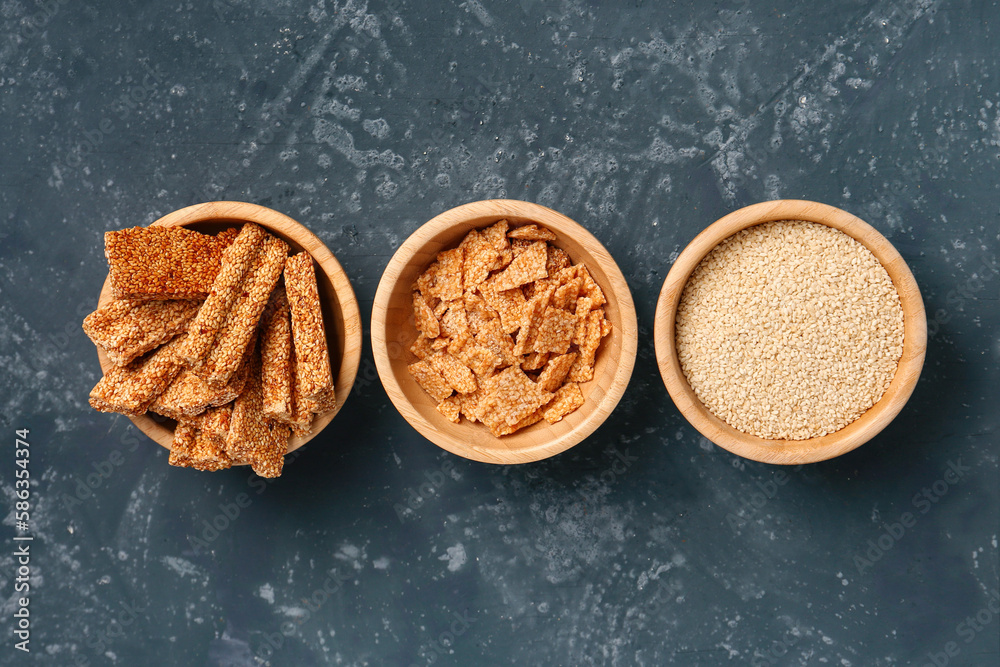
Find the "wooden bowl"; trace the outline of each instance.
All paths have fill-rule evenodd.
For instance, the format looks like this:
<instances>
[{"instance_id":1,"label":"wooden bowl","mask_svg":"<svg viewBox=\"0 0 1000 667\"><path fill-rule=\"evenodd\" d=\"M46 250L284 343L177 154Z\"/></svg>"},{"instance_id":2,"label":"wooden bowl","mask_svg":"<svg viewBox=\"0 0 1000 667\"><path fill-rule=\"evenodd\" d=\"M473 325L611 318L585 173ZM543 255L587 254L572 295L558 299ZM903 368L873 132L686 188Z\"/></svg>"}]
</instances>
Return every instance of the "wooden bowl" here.
<instances>
[{"instance_id":1,"label":"wooden bowl","mask_svg":"<svg viewBox=\"0 0 1000 667\"><path fill-rule=\"evenodd\" d=\"M398 249L384 271L374 299L371 332L373 352L380 379L397 410L422 435L447 451L472 460L502 464L525 463L551 457L581 442L605 420L619 402L631 376L637 350L637 321L631 294L622 273L602 244L582 226L565 216L541 205L513 200L489 200L465 204L438 215L415 231ZM508 436L496 437L482 424L464 420L456 425L437 412L436 405L411 376L406 367L417 359L409 350L417 335L413 317L412 284L442 250L455 247L470 230L484 228L503 218L515 225L534 221L557 234L556 245L566 251L574 263L583 262L606 295L605 317L613 324L613 332L603 340L596 357L594 380L580 386L586 399L585 405L555 424L542 421Z\"/></svg>"},{"instance_id":2,"label":"wooden bowl","mask_svg":"<svg viewBox=\"0 0 1000 667\"><path fill-rule=\"evenodd\" d=\"M292 218L263 206L242 202L218 201L194 205L173 212L155 221L151 226L183 226L203 233L214 234L228 227L240 226L246 222L254 222L289 244L290 253L308 251L318 265L317 281L336 391L336 408L315 418L311 433L304 437L294 436L289 440L289 452L294 451L308 442L327 426L344 404L354 382L360 361L362 341L360 311L349 279L339 263L318 237ZM164 447L171 449L175 422L160 416L148 414L129 418L144 433ZM98 309L113 300L110 281L106 279L99 298ZM107 372L112 366L103 350L97 347L102 372Z\"/></svg>"},{"instance_id":3,"label":"wooden bowl","mask_svg":"<svg viewBox=\"0 0 1000 667\"><path fill-rule=\"evenodd\" d=\"M889 241L867 223L845 211L819 203L800 200L778 200L748 206L723 217L700 233L677 258L666 278L659 297L655 315L654 338L658 366L668 392L683 415L706 438L735 454L756 461L779 464L811 463L832 458L857 448L878 434L900 411L912 393L918 379L925 357L927 334L925 313L918 287L906 263ZM826 225L842 231L868 248L886 269L899 295L904 317L904 340L902 356L892 382L880 400L856 420L837 432L805 440L769 440L738 431L717 417L702 404L685 378L677 356L675 342L675 318L682 291L690 275L703 258L723 240L744 229L761 223L784 220L802 220Z\"/></svg>"}]
</instances>

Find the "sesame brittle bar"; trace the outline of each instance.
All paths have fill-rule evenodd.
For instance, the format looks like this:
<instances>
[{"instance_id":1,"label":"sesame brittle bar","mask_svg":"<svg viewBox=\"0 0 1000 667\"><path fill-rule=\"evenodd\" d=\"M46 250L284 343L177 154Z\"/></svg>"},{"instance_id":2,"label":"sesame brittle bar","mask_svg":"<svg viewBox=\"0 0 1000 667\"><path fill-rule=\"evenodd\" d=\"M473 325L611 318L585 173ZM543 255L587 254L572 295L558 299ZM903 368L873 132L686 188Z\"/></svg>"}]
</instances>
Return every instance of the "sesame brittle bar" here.
<instances>
[{"instance_id":1,"label":"sesame brittle bar","mask_svg":"<svg viewBox=\"0 0 1000 667\"><path fill-rule=\"evenodd\" d=\"M289 306L284 289L279 287L274 292L261 331L262 383L263 414L273 419L286 422L291 419L292 407L292 337Z\"/></svg>"},{"instance_id":2,"label":"sesame brittle bar","mask_svg":"<svg viewBox=\"0 0 1000 667\"><path fill-rule=\"evenodd\" d=\"M90 393L90 405L96 409L105 412L116 412L131 416L143 414L154 400L163 393L182 369L182 365L177 356L177 347L183 343L183 333L165 345L126 366L112 368L98 383Z\"/></svg>"},{"instance_id":3,"label":"sesame brittle bar","mask_svg":"<svg viewBox=\"0 0 1000 667\"><path fill-rule=\"evenodd\" d=\"M164 416L177 420L189 419L204 412L209 408L229 403L234 400L242 391L248 374L248 364L244 362L238 372L234 374L226 385L215 387L190 370L183 371L152 404L149 409Z\"/></svg>"},{"instance_id":4,"label":"sesame brittle bar","mask_svg":"<svg viewBox=\"0 0 1000 667\"><path fill-rule=\"evenodd\" d=\"M241 285L254 262L263 244L265 233L261 227L252 223L247 223L242 227L234 240L222 254L221 265L210 292L188 329L188 338L184 348L180 354L186 364L193 367L201 363L208 353L217 336L226 323L230 311L241 292Z\"/></svg>"},{"instance_id":5,"label":"sesame brittle bar","mask_svg":"<svg viewBox=\"0 0 1000 667\"><path fill-rule=\"evenodd\" d=\"M164 343L185 330L198 311L201 302L196 300L155 300L117 299L87 316L83 323L83 329L90 339L104 350L111 362L117 366L122 366Z\"/></svg>"},{"instance_id":6,"label":"sesame brittle bar","mask_svg":"<svg viewBox=\"0 0 1000 667\"><path fill-rule=\"evenodd\" d=\"M225 441L225 451L232 459L244 461L250 464L255 473L263 477L280 477L284 456L287 450L287 427L266 418L262 410L262 392L259 357L255 354L251 361L250 374L246 386L234 404L229 431Z\"/></svg>"},{"instance_id":7,"label":"sesame brittle bar","mask_svg":"<svg viewBox=\"0 0 1000 667\"><path fill-rule=\"evenodd\" d=\"M105 253L108 261L111 286L116 298L164 299L197 299L206 297L219 271L222 255L232 237L228 234L215 237L180 227L153 226L148 228L136 227L105 233Z\"/></svg>"},{"instance_id":8,"label":"sesame brittle bar","mask_svg":"<svg viewBox=\"0 0 1000 667\"><path fill-rule=\"evenodd\" d=\"M204 471L215 471L232 467L234 462L224 449L224 440L190 422L181 422L176 426L170 455L168 461L170 465L181 467L189 467Z\"/></svg>"},{"instance_id":9,"label":"sesame brittle bar","mask_svg":"<svg viewBox=\"0 0 1000 667\"><path fill-rule=\"evenodd\" d=\"M284 241L272 236L266 236L261 250L243 283L240 292L227 317L204 364L194 369L211 384L217 386L226 384L238 368L251 343L257 330L257 326L272 291L277 283L285 264L288 248Z\"/></svg>"},{"instance_id":10,"label":"sesame brittle bar","mask_svg":"<svg viewBox=\"0 0 1000 667\"><path fill-rule=\"evenodd\" d=\"M295 353L298 394L305 399L316 400L326 397L333 391L333 380L313 261L308 253L303 252L292 256L285 262L285 285L291 313L292 336Z\"/></svg>"}]
</instances>

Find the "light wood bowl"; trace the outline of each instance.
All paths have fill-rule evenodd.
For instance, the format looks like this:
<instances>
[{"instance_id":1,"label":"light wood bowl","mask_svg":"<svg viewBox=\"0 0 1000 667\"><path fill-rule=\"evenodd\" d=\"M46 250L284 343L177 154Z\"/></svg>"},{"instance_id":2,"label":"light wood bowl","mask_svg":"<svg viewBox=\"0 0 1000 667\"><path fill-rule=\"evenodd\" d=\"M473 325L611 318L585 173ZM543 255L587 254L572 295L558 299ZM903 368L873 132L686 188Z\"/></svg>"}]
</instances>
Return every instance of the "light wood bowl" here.
<instances>
[{"instance_id":1,"label":"light wood bowl","mask_svg":"<svg viewBox=\"0 0 1000 667\"><path fill-rule=\"evenodd\" d=\"M748 206L723 217L700 233L680 254L670 270L660 293L655 315L654 338L658 366L668 392L684 417L705 437L734 454L760 462L788 465L823 461L851 451L874 437L898 414L912 393L921 371L926 351L927 332L925 312L917 284L905 261L887 239L872 227L852 214L825 204L800 200L778 200ZM682 291L690 275L703 258L723 240L744 229L761 223L784 220L802 220L826 225L842 231L868 248L886 269L899 295L904 317L904 338L903 351L895 376L881 399L859 418L835 433L805 440L768 440L738 431L717 417L702 404L685 378L677 356L675 342L675 318Z\"/></svg>"},{"instance_id":2,"label":"light wood bowl","mask_svg":"<svg viewBox=\"0 0 1000 667\"><path fill-rule=\"evenodd\" d=\"M536 204L513 200L489 200L465 204L438 215L415 231L398 249L384 271L374 299L371 332L373 352L378 373L388 395L399 412L420 434L451 453L473 460L499 464L527 463L550 457L579 443L601 425L618 403L631 377L637 349L637 320L631 294L622 273L602 244L580 225L562 214ZM417 337L413 316L412 285L440 251L455 247L470 230L483 228L505 218L513 225L535 222L553 231L558 237L555 244L567 252L574 263L583 262L606 295L605 315L613 326L613 332L603 340L596 357L594 380L580 386L587 402L555 425L542 422L498 439L482 424L463 419L459 425L450 422L436 410L435 403L411 377L406 366L418 359L408 350Z\"/></svg>"},{"instance_id":3,"label":"light wood bowl","mask_svg":"<svg viewBox=\"0 0 1000 667\"><path fill-rule=\"evenodd\" d=\"M339 263L318 237L292 218L266 207L244 202L218 201L194 205L173 212L155 221L151 226L181 226L204 233L215 234L228 227L242 226L244 222L254 222L289 244L290 254L307 250L319 266L317 281L336 391L336 408L316 417L310 434L304 437L294 436L289 441L288 452L296 450L318 435L330 422L343 406L353 385L360 362L362 340L360 312L350 281ZM171 449L175 421L148 414L129 418L140 430L162 446ZM106 279L99 298L98 307L106 306L113 298L110 281ZM107 372L112 366L101 347L96 347L102 371Z\"/></svg>"}]
</instances>

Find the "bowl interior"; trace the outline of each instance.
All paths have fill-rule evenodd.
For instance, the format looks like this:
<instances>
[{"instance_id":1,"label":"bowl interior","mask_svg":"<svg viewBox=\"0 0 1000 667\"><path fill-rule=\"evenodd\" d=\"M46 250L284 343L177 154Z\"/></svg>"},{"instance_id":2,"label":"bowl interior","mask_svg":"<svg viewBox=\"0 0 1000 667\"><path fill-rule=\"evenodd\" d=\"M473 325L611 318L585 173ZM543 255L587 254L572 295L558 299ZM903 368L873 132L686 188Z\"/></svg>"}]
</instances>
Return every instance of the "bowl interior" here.
<instances>
[{"instance_id":1,"label":"bowl interior","mask_svg":"<svg viewBox=\"0 0 1000 667\"><path fill-rule=\"evenodd\" d=\"M835 457L852 450L874 437L897 415L912 393L922 367L926 349L926 318L918 287L906 263L889 241L870 225L843 210L815 202L799 200L780 200L752 205L729 214L712 224L696 237L678 257L667 276L660 294L655 315L654 336L658 366L667 389L681 413L705 437L733 453L757 461L781 464L811 463ZM904 320L904 337L903 350L894 378L880 400L860 417L837 432L814 438L796 441L763 439L737 430L716 416L701 403L684 376L676 353L675 318L681 295L688 278L704 257L723 240L743 229L762 223L782 220L803 220L827 225L847 234L869 249L886 269L900 297Z\"/></svg>"},{"instance_id":2,"label":"bowl interior","mask_svg":"<svg viewBox=\"0 0 1000 667\"><path fill-rule=\"evenodd\" d=\"M214 235L229 227L239 227L249 221L259 224L288 244L290 254L308 250L316 262L316 276L337 399L337 408L316 417L312 432L306 436L293 436L289 441L289 452L299 448L319 434L340 410L352 387L360 360L361 334L360 315L354 294L346 275L334 257L318 238L305 227L284 215L263 207L237 202L213 202L182 209L152 223L161 226L181 226L203 233ZM165 447L170 448L176 421L151 413L130 419L146 434ZM104 306L113 299L110 283L106 278L97 307ZM107 371L111 363L98 347L102 371Z\"/></svg>"},{"instance_id":3,"label":"bowl interior","mask_svg":"<svg viewBox=\"0 0 1000 667\"><path fill-rule=\"evenodd\" d=\"M423 435L448 451L471 459L495 463L522 463L546 458L575 445L597 428L618 402L630 377L636 351L636 319L631 296L619 269L598 241L577 223L547 208L518 202L487 206L492 202L477 202L442 214L415 232L393 257L380 283L373 314L373 347L381 379L399 412ZM584 263L606 295L605 312L614 329L602 342L596 357L594 380L580 385L587 402L555 425L542 421L503 438L494 437L484 425L463 420L456 425L439 413L435 403L411 377L406 367L418 359L408 350L417 337L413 314L412 285L440 251L455 247L470 230L484 228L504 218L514 225L536 222L556 233L555 245L566 251L574 263Z\"/></svg>"}]
</instances>

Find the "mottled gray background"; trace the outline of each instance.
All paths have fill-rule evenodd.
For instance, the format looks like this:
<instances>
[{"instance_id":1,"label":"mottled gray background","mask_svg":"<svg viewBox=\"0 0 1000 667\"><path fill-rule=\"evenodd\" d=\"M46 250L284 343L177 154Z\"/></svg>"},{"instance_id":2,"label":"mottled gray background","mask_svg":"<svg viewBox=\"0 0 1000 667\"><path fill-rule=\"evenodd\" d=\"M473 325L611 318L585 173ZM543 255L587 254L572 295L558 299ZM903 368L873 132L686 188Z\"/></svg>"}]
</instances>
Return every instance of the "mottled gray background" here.
<instances>
[{"instance_id":1,"label":"mottled gray background","mask_svg":"<svg viewBox=\"0 0 1000 667\"><path fill-rule=\"evenodd\" d=\"M74 665L585 665L998 665L998 454L1000 82L996 1L687 2L540 0L93 2L3 0L0 54L0 335L3 519L2 527L3 664ZM385 398L366 344L357 383L344 412L269 485L239 469L211 475L169 468L166 453L119 418L90 410L86 395L100 375L96 354L79 327L104 279L103 231L151 222L176 208L208 199L247 200L285 212L316 231L350 274L367 324L377 282L392 252L420 223L459 203L493 197L521 198L554 207L588 227L616 257L633 291L640 324L639 356L629 389L613 416L588 440L551 460L510 469L450 456L413 432ZM925 298L931 332L925 370L909 406L876 440L834 461L791 470L746 462L706 442L680 417L656 373L651 335L655 299L675 255L706 225L741 205L782 197L820 200L862 216L892 241L910 264ZM33 546L31 655L13 650L14 429L30 428ZM906 511L916 518L902 535L892 525ZM949 465L969 469L945 482Z\"/></svg>"}]
</instances>

